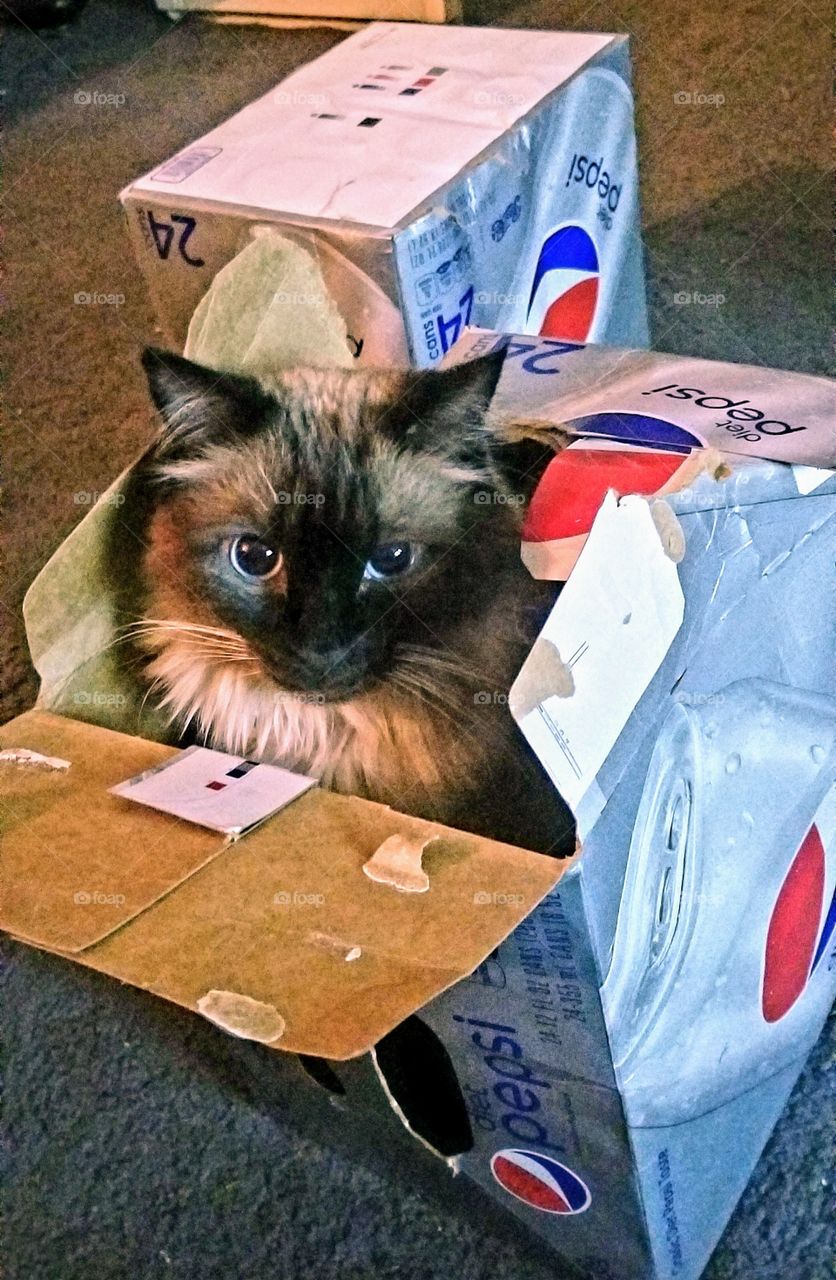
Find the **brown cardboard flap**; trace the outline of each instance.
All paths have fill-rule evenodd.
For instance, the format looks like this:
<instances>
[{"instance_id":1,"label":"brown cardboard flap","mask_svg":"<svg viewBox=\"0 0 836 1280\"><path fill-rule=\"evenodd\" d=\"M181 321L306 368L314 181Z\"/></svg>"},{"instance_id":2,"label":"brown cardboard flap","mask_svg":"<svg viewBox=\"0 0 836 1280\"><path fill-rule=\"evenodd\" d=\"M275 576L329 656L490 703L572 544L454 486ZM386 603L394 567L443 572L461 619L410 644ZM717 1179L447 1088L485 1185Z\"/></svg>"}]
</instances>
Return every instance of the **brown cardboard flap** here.
<instances>
[{"instance_id":1,"label":"brown cardboard flap","mask_svg":"<svg viewBox=\"0 0 836 1280\"><path fill-rule=\"evenodd\" d=\"M69 761L69 769L61 770L33 764L0 763L0 928L50 949L75 952L100 939L156 901L224 848L223 837L108 795L108 788L143 770L154 767L173 754L175 749L33 710L0 728L0 749L23 748Z\"/></svg>"},{"instance_id":2,"label":"brown cardboard flap","mask_svg":"<svg viewBox=\"0 0 836 1280\"><path fill-rule=\"evenodd\" d=\"M85 963L193 1009L211 989L236 993L273 1007L286 1024L276 1047L338 1059L357 1055L455 981L473 970L558 881L565 863L423 822L366 801L316 791L306 794L115 935L78 957ZM425 894L407 894L369 880L361 868L382 841L394 833L413 834L441 834L423 855L431 886Z\"/></svg>"},{"instance_id":3,"label":"brown cardboard flap","mask_svg":"<svg viewBox=\"0 0 836 1280\"><path fill-rule=\"evenodd\" d=\"M4 927L65 954L71 947L41 940L72 937L77 961L195 1010L209 992L231 993L274 1010L284 1029L274 1047L339 1059L360 1055L405 1017L475 968L553 887L568 864L406 816L370 802L314 790L214 859L218 837L136 805L102 806L100 793L115 780L162 757L166 750L91 727L40 715L20 718L4 731L4 740L75 760L77 791L69 795L71 769L52 792L46 776L29 783L24 765L13 770L24 785L12 790L15 820L6 857ZM393 835L437 837L423 853L430 889L413 895L370 880L361 868L384 840ZM86 929L101 940L81 951L83 929L73 923L73 896L83 871L114 892L126 892L122 929ZM43 819L37 843L23 810L34 799L35 814ZM98 751L105 739L120 756L105 763ZM127 864L145 892L133 888L129 911ZM104 811L110 814L106 841L95 836ZM36 891L18 881L34 872L38 878ZM110 908L90 903L90 914Z\"/></svg>"}]
</instances>

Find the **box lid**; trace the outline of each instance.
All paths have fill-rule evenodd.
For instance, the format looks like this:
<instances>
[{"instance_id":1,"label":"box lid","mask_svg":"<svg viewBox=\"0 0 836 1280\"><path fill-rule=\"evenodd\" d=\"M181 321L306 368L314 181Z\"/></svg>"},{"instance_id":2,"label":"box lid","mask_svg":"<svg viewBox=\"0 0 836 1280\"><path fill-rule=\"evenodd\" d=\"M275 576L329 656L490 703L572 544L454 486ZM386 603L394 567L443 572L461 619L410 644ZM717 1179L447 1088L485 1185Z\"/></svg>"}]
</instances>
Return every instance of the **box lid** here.
<instances>
[{"instance_id":1,"label":"box lid","mask_svg":"<svg viewBox=\"0 0 836 1280\"><path fill-rule=\"evenodd\" d=\"M275 1047L339 1059L359 1055L411 1013L478 966L555 885L570 864L402 815L382 805L314 789L237 843L228 845L211 832L108 794L107 786L163 759L172 749L42 712L30 712L0 729L0 748L24 748L69 761L68 769L0 761L4 880L0 925L12 934L197 1011L219 996L270 1013L281 1034L269 1040ZM361 869L384 840L395 834L418 839L438 836L423 855L430 890L412 895L370 880Z\"/></svg>"},{"instance_id":2,"label":"box lid","mask_svg":"<svg viewBox=\"0 0 836 1280\"><path fill-rule=\"evenodd\" d=\"M541 419L561 424L568 433L581 437L619 440L645 447L687 452L709 446L738 458L758 459L806 467L795 492L809 493L828 477L810 474L811 469L836 469L836 381L829 378L775 369L592 344L586 345L538 335L503 335L473 328L465 331L446 359L447 364L470 359L503 344L508 352L494 403L497 415L523 413L527 420Z\"/></svg>"},{"instance_id":3,"label":"box lid","mask_svg":"<svg viewBox=\"0 0 836 1280\"><path fill-rule=\"evenodd\" d=\"M151 196L329 220L344 220L381 228L392 228L537 104L615 39L610 35L474 28L439 28L376 22L302 68L199 140L128 187L121 197Z\"/></svg>"}]
</instances>

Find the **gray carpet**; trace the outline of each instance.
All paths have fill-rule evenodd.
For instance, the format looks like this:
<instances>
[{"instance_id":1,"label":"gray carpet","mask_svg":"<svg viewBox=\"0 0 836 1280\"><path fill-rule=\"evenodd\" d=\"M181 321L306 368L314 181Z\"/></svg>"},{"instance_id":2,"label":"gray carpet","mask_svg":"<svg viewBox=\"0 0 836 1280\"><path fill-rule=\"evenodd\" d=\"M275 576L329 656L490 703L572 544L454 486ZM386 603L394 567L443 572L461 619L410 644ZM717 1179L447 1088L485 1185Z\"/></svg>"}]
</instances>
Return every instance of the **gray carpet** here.
<instances>
[{"instance_id":1,"label":"gray carpet","mask_svg":"<svg viewBox=\"0 0 836 1280\"><path fill-rule=\"evenodd\" d=\"M323 1099L305 1123L297 1116L272 1054L233 1043L196 1018L41 953L4 944L3 997L8 1172L4 1199L6 1269L9 1280L198 1280L380 1280L401 1275L414 1280L557 1280L565 1271L479 1200L469 1213L462 1194L424 1164L405 1177L382 1143L362 1152L358 1132ZM27 582L84 512L84 495L101 492L148 435L149 418L136 361L138 347L155 336L152 312L128 248L115 197L121 186L337 40L336 33L217 28L191 20L175 27L135 2L93 0L78 23L52 35L10 30L3 40L6 121L4 200L9 310L4 328L7 480L0 711L4 719L28 707L37 687L26 660L19 606ZM774 6L755 0L734 9L724 0L687 7L626 0L620 5L539 0L513 5L492 2L469 7L468 21L633 32L654 342L660 349L825 372L830 328L826 7L817 0ZM829 1152L832 1118L832 1038L820 1041L707 1272L711 1280L823 1280L832 1273L828 1245L833 1210ZM122 306L80 307L72 300L79 291L125 295ZM723 106L676 106L677 92L723 94ZM76 92L124 93L122 106L79 105ZM726 296L721 307L676 304L678 291Z\"/></svg>"}]
</instances>

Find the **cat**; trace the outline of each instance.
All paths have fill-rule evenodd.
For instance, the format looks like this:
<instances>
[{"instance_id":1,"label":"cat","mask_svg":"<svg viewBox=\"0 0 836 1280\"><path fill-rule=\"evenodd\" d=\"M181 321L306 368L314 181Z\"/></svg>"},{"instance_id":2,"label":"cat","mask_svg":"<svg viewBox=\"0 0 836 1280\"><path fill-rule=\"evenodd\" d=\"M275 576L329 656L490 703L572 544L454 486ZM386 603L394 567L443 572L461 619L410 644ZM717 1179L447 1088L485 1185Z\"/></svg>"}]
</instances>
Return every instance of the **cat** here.
<instances>
[{"instance_id":1,"label":"cat","mask_svg":"<svg viewBox=\"0 0 836 1280\"><path fill-rule=\"evenodd\" d=\"M563 857L574 850L572 819L511 718L507 692L555 598L555 585L532 580L520 561L520 529L526 503L555 446L536 426L496 424L488 412L504 359L501 351L449 369L417 372L299 368L260 378L210 369L149 347L142 358L161 425L159 434L132 471L109 553L130 659L148 698L166 714L180 738L313 774L327 787L379 801L413 814Z\"/></svg>"}]
</instances>

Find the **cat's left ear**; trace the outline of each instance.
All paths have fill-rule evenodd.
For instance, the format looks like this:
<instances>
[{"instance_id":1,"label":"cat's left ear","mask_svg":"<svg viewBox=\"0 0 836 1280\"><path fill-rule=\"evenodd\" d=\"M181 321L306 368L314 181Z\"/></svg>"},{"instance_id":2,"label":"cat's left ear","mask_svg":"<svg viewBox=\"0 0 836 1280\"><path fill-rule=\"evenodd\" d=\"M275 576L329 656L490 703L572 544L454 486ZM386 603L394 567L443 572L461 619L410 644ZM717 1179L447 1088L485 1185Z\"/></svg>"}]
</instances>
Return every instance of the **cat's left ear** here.
<instances>
[{"instance_id":1,"label":"cat's left ear","mask_svg":"<svg viewBox=\"0 0 836 1280\"><path fill-rule=\"evenodd\" d=\"M569 443L566 435L556 424L513 417L490 410L506 357L505 347L477 359L444 369L416 375L401 403L411 424L406 430L419 447L445 450L457 465L483 475L486 464L491 466L502 482L530 495L551 456Z\"/></svg>"},{"instance_id":2,"label":"cat's left ear","mask_svg":"<svg viewBox=\"0 0 836 1280\"><path fill-rule=\"evenodd\" d=\"M217 371L172 353L149 347L142 353L142 363L146 373L150 394L162 421L162 431L157 453L159 459L172 460L187 457L211 444L228 442L243 434L256 430L270 404L270 398L261 388L256 380L247 376Z\"/></svg>"},{"instance_id":3,"label":"cat's left ear","mask_svg":"<svg viewBox=\"0 0 836 1280\"><path fill-rule=\"evenodd\" d=\"M395 407L395 413L401 422L405 420L408 434L421 447L456 447L461 444L476 443L481 434L485 418L499 381L505 358L505 350L501 349L470 361L441 370L433 369L413 374L403 397Z\"/></svg>"}]
</instances>

